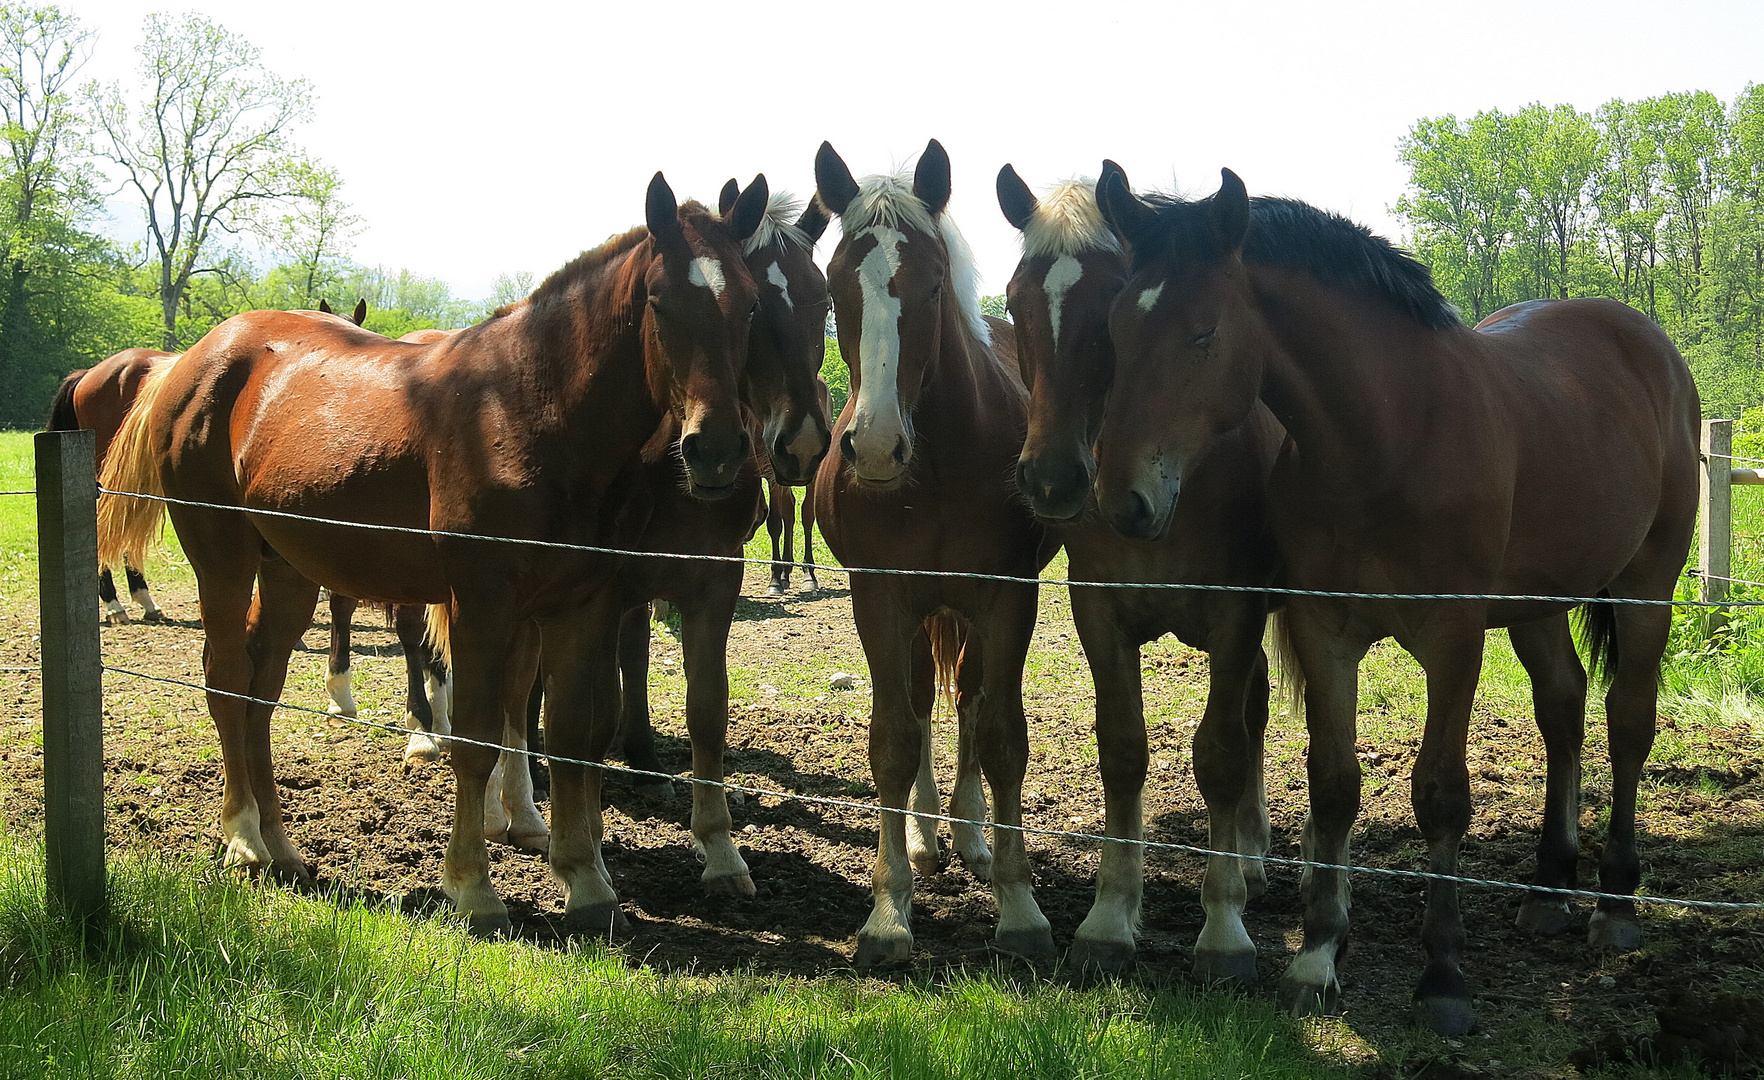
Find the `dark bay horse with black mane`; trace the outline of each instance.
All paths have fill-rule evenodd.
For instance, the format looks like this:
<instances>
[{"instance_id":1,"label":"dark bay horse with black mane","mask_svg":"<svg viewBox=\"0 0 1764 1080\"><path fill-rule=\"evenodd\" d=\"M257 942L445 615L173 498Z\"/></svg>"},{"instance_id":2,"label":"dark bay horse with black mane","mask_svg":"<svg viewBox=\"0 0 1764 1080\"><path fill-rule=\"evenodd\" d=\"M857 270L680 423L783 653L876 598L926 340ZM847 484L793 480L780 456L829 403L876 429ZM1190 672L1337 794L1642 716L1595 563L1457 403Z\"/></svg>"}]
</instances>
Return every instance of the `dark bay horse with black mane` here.
<instances>
[{"instance_id":1,"label":"dark bay horse with black mane","mask_svg":"<svg viewBox=\"0 0 1764 1080\"><path fill-rule=\"evenodd\" d=\"M659 172L649 186L642 226L568 263L513 309L430 346L396 343L319 313L250 312L221 324L143 391L105 468L106 487L189 500L442 532L608 546L629 542L647 516L639 495L620 486L638 452L672 414L688 492L707 499L731 495L751 450L739 394L756 292L739 247L762 219L768 191L761 177L725 219L692 202L680 207ZM319 584L374 602L434 604L454 675L454 736L495 745L524 709L541 652L545 661L547 750L564 758L595 760L610 741L617 722L616 654L609 691L594 636L579 629L577 614L608 583L616 558L451 536L384 533L173 504L169 512L198 580L206 639L204 673L211 688L274 700L282 689L290 650L311 619ZM283 828L269 748L270 708L210 694L224 758L227 862L305 877L307 870ZM617 895L601 858L600 771L553 761L550 866L564 886L566 924L601 933L617 922ZM485 790L497 752L457 740L450 749L457 796L441 886L480 931L507 927L508 914L490 881L483 832ZM159 503L108 496L100 509L100 551L111 554L142 545L159 521Z\"/></svg>"},{"instance_id":2,"label":"dark bay horse with black mane","mask_svg":"<svg viewBox=\"0 0 1764 1080\"><path fill-rule=\"evenodd\" d=\"M839 455L828 454L815 481L817 516L829 548L845 566L976 572L1034 578L1055 549L1008 483L1023 437L1026 403L1006 322L988 322L979 311L976 274L968 247L946 212L951 190L949 157L933 139L912 173L855 179L830 144L823 143L815 161L819 197L842 221L843 235L828 267L841 350L851 369L852 392L834 428ZM939 800L931 765L931 713L937 685L953 686L960 748L950 815L984 821L983 770L1000 824L1019 824L1028 746L1021 677L1037 614L1035 584L852 574L852 607L873 683L869 752L882 812L872 914L858 935L857 964L908 957L914 869L930 872L940 865L935 825L899 813L907 807L935 813ZM971 873L991 880L1000 915L995 941L1005 951L1036 957L1052 956L1049 923L1035 902L1022 833L995 829L995 857L978 827L955 826L954 843Z\"/></svg>"},{"instance_id":3,"label":"dark bay horse with black mane","mask_svg":"<svg viewBox=\"0 0 1764 1080\"><path fill-rule=\"evenodd\" d=\"M1204 200L1144 203L1111 177L1099 191L1104 213L1133 246L1132 273L1110 316L1118 366L1099 441L1098 506L1113 526L1132 538L1160 535L1204 450L1263 401L1293 438L1270 480L1271 521L1289 585L1314 590L1670 599L1687 552L1697 507L1699 397L1686 364L1658 326L1625 305L1603 300L1531 301L1467 330L1422 265L1358 225L1292 200L1250 197L1228 169L1218 193ZM1347 864L1361 772L1355 751L1358 664L1372 642L1393 636L1425 669L1429 704L1411 792L1431 871L1453 876L1472 811L1465 749L1487 628L1505 627L1529 676L1549 760L1536 885L1573 886L1578 853L1579 771L1587 679L1569 628L1570 603L1466 600L1404 601L1293 597L1287 608L1288 635L1304 675L1311 810L1302 845L1307 859ZM1668 639L1670 607L1592 603L1586 608L1594 670L1603 668L1614 788L1598 888L1631 895L1641 880L1635 841L1636 786L1654 736L1659 665ZM1421 931L1426 963L1415 994L1418 1019L1439 1033L1464 1033L1474 1024L1456 882L1431 880ZM1336 965L1347 939L1349 883L1345 871L1308 867L1304 875L1305 943L1283 978L1282 1004L1301 1011L1332 1007L1338 996ZM1633 900L1599 900L1587 932L1593 945L1628 951L1641 939ZM1562 895L1534 891L1520 908L1519 923L1545 933L1564 929L1571 915Z\"/></svg>"},{"instance_id":4,"label":"dark bay horse with black mane","mask_svg":"<svg viewBox=\"0 0 1764 1080\"><path fill-rule=\"evenodd\" d=\"M1007 289L1022 374L1030 392L1028 432L1017 467L1018 488L1066 547L1071 580L1265 585L1273 581L1277 556L1266 522L1265 488L1285 433L1261 405L1197 456L1166 530L1155 540L1125 539L1095 515L1091 499L1094 443L1116 367L1107 316L1127 277L1127 256L1097 207L1094 184L1065 182L1038 201L1009 164L996 182L1001 209L1022 234L1024 252ZM1071 588L1071 611L1093 679L1100 772L1104 783L1106 836L1143 839L1142 793L1149 764L1141 682L1141 645L1167 632L1209 654L1207 705L1194 742L1194 773L1209 810L1209 847L1255 857L1267 852L1269 829L1262 777L1262 740L1268 717L1268 665L1261 646L1269 601L1262 593ZM1104 843L1094 905L1075 936L1068 963L1080 969L1125 970L1134 958L1143 887L1144 847ZM1255 981L1257 952L1241 920L1245 900L1264 885L1260 860L1215 856L1208 863L1201 891L1207 918L1195 951L1195 971L1202 980ZM1105 161L1104 175L1119 175L1119 167Z\"/></svg>"}]
</instances>

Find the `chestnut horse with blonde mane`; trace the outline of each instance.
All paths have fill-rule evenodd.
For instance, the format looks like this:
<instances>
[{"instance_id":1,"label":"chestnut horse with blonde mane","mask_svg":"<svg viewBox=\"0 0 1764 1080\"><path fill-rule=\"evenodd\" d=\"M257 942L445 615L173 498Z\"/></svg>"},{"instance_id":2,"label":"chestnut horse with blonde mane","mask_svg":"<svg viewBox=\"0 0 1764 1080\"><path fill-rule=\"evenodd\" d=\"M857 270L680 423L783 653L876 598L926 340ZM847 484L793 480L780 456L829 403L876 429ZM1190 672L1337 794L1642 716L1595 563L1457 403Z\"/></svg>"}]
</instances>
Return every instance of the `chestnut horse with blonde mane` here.
<instances>
[{"instance_id":1,"label":"chestnut horse with blonde mane","mask_svg":"<svg viewBox=\"0 0 1764 1080\"><path fill-rule=\"evenodd\" d=\"M1266 522L1266 484L1286 434L1262 406L1217 439L1195 460L1170 524L1155 541L1125 539L1093 514L1094 442L1114 376L1115 356L1108 329L1108 314L1127 277L1127 257L1097 207L1094 184L1076 181L1062 184L1038 201L1008 164L997 177L998 198L1007 219L1022 232L1024 253L1007 288L1021 368L1031 396L1028 432L1017 467L1018 488L1066 548L1072 582L1175 582L1257 586L1273 582L1277 556ZM1143 839L1142 793L1149 763L1141 681L1141 645L1168 632L1209 655L1206 709L1194 738L1194 772L1209 813L1209 847L1252 857L1213 856L1207 863L1200 896L1207 918L1194 952L1194 970L1202 981L1254 982L1257 952L1241 920L1246 898L1262 890L1269 830L1262 769L1262 741L1268 718L1268 664L1261 646L1269 601L1263 593L1074 587L1070 591L1072 614L1094 682L1099 765L1104 787L1106 836L1131 840ZM1067 962L1078 969L1126 970L1134 960L1143 893L1144 847L1104 843L1092 910L1077 931ZM1120 175L1119 166L1105 161L1104 176Z\"/></svg>"},{"instance_id":2,"label":"chestnut horse with blonde mane","mask_svg":"<svg viewBox=\"0 0 1764 1080\"><path fill-rule=\"evenodd\" d=\"M1105 215L1132 246L1132 272L1110 315L1117 370L1099 438L1098 506L1124 535L1151 539L1164 531L1205 448L1264 402L1293 438L1270 478L1271 524L1289 586L1320 591L1592 597L1669 601L1686 557L1697 506L1699 400L1689 369L1661 328L1629 307L1606 300L1536 301L1496 314L1475 330L1464 327L1423 266L1356 224L1292 200L1250 197L1228 169L1218 193L1204 200L1141 201L1113 176L1098 191ZM1358 665L1372 642L1392 636L1426 671L1428 709L1411 794L1432 872L1452 877L1472 810L1465 752L1487 628L1505 627L1529 676L1549 759L1536 885L1567 888L1575 883L1586 678L1569 626L1570 602L1461 599L1395 600L1293 596L1285 624L1304 677L1311 811L1302 842L1306 859L1345 865L1361 787L1355 739ZM1642 878L1635 840L1637 782L1654 737L1658 677L1670 626L1670 606L1590 603L1586 609L1594 670L1604 669L1613 787L1599 891L1632 895ZM1348 939L1347 871L1312 865L1303 873L1304 945L1285 973L1280 1000L1297 1011L1332 1008L1340 990L1335 968ZM1414 996L1418 1020L1443 1035L1474 1026L1456 881L1430 880L1421 933L1426 962ZM1600 899L1587 929L1592 945L1627 951L1642 934L1632 899ZM1563 895L1535 891L1520 908L1519 924L1544 933L1564 930L1571 915Z\"/></svg>"},{"instance_id":3,"label":"chestnut horse with blonde mane","mask_svg":"<svg viewBox=\"0 0 1764 1080\"><path fill-rule=\"evenodd\" d=\"M823 142L815 162L819 197L842 221L843 235L828 267L841 351L850 367L852 392L834 428L839 453L824 460L815 483L816 514L829 548L845 567L968 572L1034 578L1056 550L1008 483L1022 440L1027 408L1007 324L981 316L971 252L946 212L951 190L949 157L933 139L912 173L855 179L831 146ZM958 727L957 779L949 807L952 817L986 820L980 770L991 788L996 822L1017 826L1028 751L1021 677L1037 614L1035 584L852 573L851 604L873 683L869 752L882 812L872 914L857 936L858 965L910 956L913 874L939 868L937 828L899 811L937 812L939 800L932 768L931 715L937 684L953 685ZM995 829L995 856L978 826L954 826L955 847L972 874L991 883L1000 911L995 943L1006 951L1039 959L1054 952L1049 923L1035 902L1022 832Z\"/></svg>"},{"instance_id":4,"label":"chestnut horse with blonde mane","mask_svg":"<svg viewBox=\"0 0 1764 1080\"><path fill-rule=\"evenodd\" d=\"M535 668L545 658L548 751L575 760L598 758L617 727L616 669L609 698L592 635L579 630L577 615L604 587L618 560L600 555L469 538L479 536L618 547L639 532L648 509L629 483L635 456L672 414L689 493L706 499L731 495L751 449L739 393L756 293L739 248L763 217L767 193L760 177L725 220L691 202L681 207L659 172L646 194L645 224L570 262L518 305L432 346L396 343L319 313L255 312L223 322L144 390L103 473L106 488L223 505L227 510L172 504L171 518L197 576L206 636L204 671L212 689L274 701L282 690L290 650L310 622L320 584L374 602L437 605L454 675L454 735L494 746L511 720L522 724ZM284 830L269 750L270 707L209 694L224 753L226 862L303 877L309 872ZM600 771L560 760L553 763L550 865L564 887L566 925L603 933L618 920L617 895L601 858ZM455 741L450 755L457 791L441 887L480 932L508 927L507 910L490 881L483 830L486 783L498 754L488 746ZM164 504L110 495L100 509L101 552L144 547ZM462 535L387 533L251 514L258 509Z\"/></svg>"}]
</instances>

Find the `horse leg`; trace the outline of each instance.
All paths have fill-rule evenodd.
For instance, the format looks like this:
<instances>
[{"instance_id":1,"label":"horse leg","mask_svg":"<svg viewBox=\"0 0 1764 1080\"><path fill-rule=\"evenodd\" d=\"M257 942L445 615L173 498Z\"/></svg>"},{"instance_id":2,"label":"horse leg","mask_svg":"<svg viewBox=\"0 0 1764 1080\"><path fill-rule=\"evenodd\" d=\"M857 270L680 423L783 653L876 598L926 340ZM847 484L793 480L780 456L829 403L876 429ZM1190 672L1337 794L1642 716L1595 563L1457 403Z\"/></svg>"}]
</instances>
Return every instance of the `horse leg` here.
<instances>
[{"instance_id":1,"label":"horse leg","mask_svg":"<svg viewBox=\"0 0 1764 1080\"><path fill-rule=\"evenodd\" d=\"M1606 694L1607 731L1612 765L1612 795L1610 819L1600 863L1600 892L1632 894L1640 883L1641 869L1635 835L1636 799L1640 776L1655 737L1660 664L1670 633L1670 608L1622 605L1615 608L1616 636L1611 682ZM1627 953L1641 947L1641 930L1633 900L1599 899L1589 924L1588 943L1609 950ZM1670 595L1670 577L1661 588L1641 595Z\"/></svg>"},{"instance_id":2,"label":"horse leg","mask_svg":"<svg viewBox=\"0 0 1764 1080\"><path fill-rule=\"evenodd\" d=\"M542 663L530 687L526 701L526 728L529 747L541 753L546 749L542 724L542 713L544 672ZM535 792L549 794L550 782L548 769L539 757L529 757L528 764Z\"/></svg>"},{"instance_id":3,"label":"horse leg","mask_svg":"<svg viewBox=\"0 0 1764 1080\"><path fill-rule=\"evenodd\" d=\"M905 810L919 766L922 731L914 701L913 656L921 622L885 584L858 578L852 585L853 615L864 649L873 686L868 754L880 805L878 854L872 878L874 907L857 936L856 965L861 968L880 962L908 959L912 946L911 915L913 871L907 848Z\"/></svg>"},{"instance_id":4,"label":"horse leg","mask_svg":"<svg viewBox=\"0 0 1764 1080\"><path fill-rule=\"evenodd\" d=\"M111 568L106 566L100 568L99 595L105 610L103 621L105 625L125 625L130 622L130 617L125 606L120 602L115 586Z\"/></svg>"},{"instance_id":5,"label":"horse leg","mask_svg":"<svg viewBox=\"0 0 1764 1080\"><path fill-rule=\"evenodd\" d=\"M719 584L701 589L695 597L681 606L681 639L686 680L686 716L692 749L694 779L709 782L693 784L691 829L695 846L705 863L701 881L707 893L746 896L756 895L749 869L730 837L731 821L725 790L718 785L724 778L724 756L728 718L727 640L741 583L740 568L731 565L724 570L707 572L705 577L721 577Z\"/></svg>"},{"instance_id":6,"label":"horse leg","mask_svg":"<svg viewBox=\"0 0 1764 1080\"><path fill-rule=\"evenodd\" d=\"M1246 692L1244 710L1244 721L1249 740L1246 750L1248 766L1243 795L1238 804L1237 851L1244 856L1254 856L1238 860L1244 878L1247 897L1254 900L1266 891L1266 865L1263 859L1271 845L1271 830L1267 805L1265 774L1265 736L1270 716L1270 698L1271 690L1268 658L1259 646L1254 654L1254 666Z\"/></svg>"},{"instance_id":7,"label":"horse leg","mask_svg":"<svg viewBox=\"0 0 1764 1080\"><path fill-rule=\"evenodd\" d=\"M511 652L504 685L509 695L504 706L503 746L486 787L485 839L506 843L518 849L543 854L548 849L549 831L535 804L531 771L528 767L527 708L530 686L538 671L539 649L535 626L528 624L526 635Z\"/></svg>"},{"instance_id":8,"label":"horse leg","mask_svg":"<svg viewBox=\"0 0 1764 1080\"><path fill-rule=\"evenodd\" d=\"M1429 634L1411 650L1426 672L1428 699L1427 720L1412 779L1412 800L1418 825L1429 846L1429 870L1436 874L1457 876L1459 848L1470 823L1472 809L1466 755L1469 721L1482 662L1485 633L1480 615L1474 621L1456 620ZM1457 882L1437 879L1428 882L1428 897L1422 925L1422 941L1426 962L1414 995L1416 1021L1442 1036L1462 1035L1473 1029L1475 1021L1468 985L1461 968L1465 939Z\"/></svg>"},{"instance_id":9,"label":"horse leg","mask_svg":"<svg viewBox=\"0 0 1764 1080\"><path fill-rule=\"evenodd\" d=\"M358 708L351 691L351 641L352 619L358 605L357 599L332 592L330 596L331 629L326 690L332 702L327 711L334 715L353 717L358 716Z\"/></svg>"},{"instance_id":10,"label":"horse leg","mask_svg":"<svg viewBox=\"0 0 1764 1080\"><path fill-rule=\"evenodd\" d=\"M767 480L768 507L766 525L772 548L772 579L767 596L782 597L788 590L793 553L792 532L794 521L793 495L787 485Z\"/></svg>"},{"instance_id":11,"label":"horse leg","mask_svg":"<svg viewBox=\"0 0 1764 1080\"><path fill-rule=\"evenodd\" d=\"M1206 707L1194 741L1194 775L1209 812L1209 845L1214 851L1261 855L1265 839L1239 834L1247 800L1253 804L1259 789L1251 774L1259 765L1254 748L1260 745L1262 730L1251 732L1250 699L1260 698L1259 723L1266 728L1267 662L1260 646L1264 620L1259 610L1241 602L1215 620L1209 659L1209 691ZM1206 920L1195 947L1194 970L1200 981L1252 984L1256 981L1256 948L1241 920L1248 893L1245 870L1248 860L1232 855L1209 855L1200 892Z\"/></svg>"},{"instance_id":12,"label":"horse leg","mask_svg":"<svg viewBox=\"0 0 1764 1080\"><path fill-rule=\"evenodd\" d=\"M1140 642L1120 627L1118 590L1071 588L1072 613L1091 673L1095 694L1095 726L1105 801L1105 836L1118 840L1143 839L1142 797L1148 762L1141 679ZM1145 851L1139 844L1103 842L1093 906L1075 934L1068 961L1075 969L1119 972L1131 967L1136 951L1136 936L1140 925Z\"/></svg>"},{"instance_id":13,"label":"horse leg","mask_svg":"<svg viewBox=\"0 0 1764 1080\"><path fill-rule=\"evenodd\" d=\"M961 664L981 663L976 740L980 761L992 794L995 821L1004 828L995 828L992 890L999 909L999 922L993 943L1000 951L1036 960L1055 956L1050 925L1033 897L1033 875L1027 858L1024 834L1016 827L1022 824L1021 792L1028 759L1027 722L1021 695L1023 671L1036 620L1037 590L1035 586L1006 585L996 588L974 624Z\"/></svg>"},{"instance_id":14,"label":"horse leg","mask_svg":"<svg viewBox=\"0 0 1764 1080\"><path fill-rule=\"evenodd\" d=\"M652 773L665 773L655 749L655 737L649 712L648 681L651 635L648 602L624 611L620 621L618 648L618 662L621 678L621 704L619 728L624 760L630 767ZM672 795L672 782L663 777L632 777L633 787L641 794L652 796ZM688 697L692 694L689 676Z\"/></svg>"},{"instance_id":15,"label":"horse leg","mask_svg":"<svg viewBox=\"0 0 1764 1080\"><path fill-rule=\"evenodd\" d=\"M816 575L812 541L815 517L815 502L811 484L805 485L801 503L801 517L805 591L811 595L820 591Z\"/></svg>"},{"instance_id":16,"label":"horse leg","mask_svg":"<svg viewBox=\"0 0 1764 1080\"><path fill-rule=\"evenodd\" d=\"M403 756L404 763L433 762L440 760L440 745L435 736L435 703L431 701L426 685L432 657L426 643L426 609L421 605L395 605L392 612L394 625L405 661L407 678L407 709L404 726L411 731Z\"/></svg>"},{"instance_id":17,"label":"horse leg","mask_svg":"<svg viewBox=\"0 0 1764 1080\"><path fill-rule=\"evenodd\" d=\"M598 590L584 607L566 617L547 621L543 626L544 728L551 765L552 836L549 851L550 868L565 888L564 926L568 931L604 936L623 932L627 925L601 853L604 824L601 811L602 769L571 762L603 760L617 732L619 697L617 656L621 612L612 588Z\"/></svg>"},{"instance_id":18,"label":"horse leg","mask_svg":"<svg viewBox=\"0 0 1764 1080\"><path fill-rule=\"evenodd\" d=\"M921 633L914 636L911 663L911 703L920 732L918 765L910 796L910 804L915 813L905 821L905 832L908 857L916 873L926 875L941 872L945 865L936 817L941 809L934 769L934 752L932 722L937 690L932 649L928 637Z\"/></svg>"},{"instance_id":19,"label":"horse leg","mask_svg":"<svg viewBox=\"0 0 1764 1080\"><path fill-rule=\"evenodd\" d=\"M488 612L456 601L450 630L454 674L453 731L463 741L449 741L449 757L455 780L455 807L442 873L442 889L467 916L472 933L486 935L506 931L511 925L507 910L490 881L488 852L485 841L486 797L489 778L500 757L494 746L503 733L507 694L506 680L512 653L535 648L532 626L493 608Z\"/></svg>"},{"instance_id":20,"label":"horse leg","mask_svg":"<svg viewBox=\"0 0 1764 1080\"><path fill-rule=\"evenodd\" d=\"M267 551L258 568L258 592L247 622L245 646L253 667L249 695L257 700L246 703L244 722L247 756L262 837L271 858L271 867L277 876L302 881L310 876L307 868L285 831L271 752L271 720L275 705L260 702L277 702L284 688L291 651L312 621L318 598L318 585L297 572L279 556Z\"/></svg>"},{"instance_id":21,"label":"horse leg","mask_svg":"<svg viewBox=\"0 0 1764 1080\"><path fill-rule=\"evenodd\" d=\"M1361 773L1356 753L1357 672L1368 643L1340 639L1296 603L1287 608L1288 627L1305 679L1305 717L1310 743L1306 761L1311 810L1302 833L1301 850L1304 859L1338 866L1347 864L1351 830L1360 806ZM1301 896L1305 904L1303 946L1283 975L1278 1000L1283 1011L1299 1015L1332 1012L1340 995L1336 966L1347 947L1350 887L1347 871L1307 865L1301 875Z\"/></svg>"},{"instance_id":22,"label":"horse leg","mask_svg":"<svg viewBox=\"0 0 1764 1080\"><path fill-rule=\"evenodd\" d=\"M1514 651L1530 677L1536 720L1546 746L1547 771L1543 827L1538 848L1535 884L1553 888L1572 888L1577 884L1578 828L1587 677L1573 641L1567 614L1508 628ZM1516 925L1546 936L1564 931L1570 918L1569 900L1560 894L1533 892L1521 904Z\"/></svg>"},{"instance_id":23,"label":"horse leg","mask_svg":"<svg viewBox=\"0 0 1764 1080\"><path fill-rule=\"evenodd\" d=\"M948 807L949 817L976 821L987 821L988 808L978 748L978 706L984 699L981 665L958 667L955 705L958 725L957 774ZM956 822L951 824L953 845L967 870L979 881L991 882L994 859L982 826Z\"/></svg>"},{"instance_id":24,"label":"horse leg","mask_svg":"<svg viewBox=\"0 0 1764 1080\"><path fill-rule=\"evenodd\" d=\"M143 609L143 621L150 623L164 622L165 617L164 612L159 608L151 594L148 584L142 572L125 560L124 565L126 578L132 599Z\"/></svg>"}]
</instances>

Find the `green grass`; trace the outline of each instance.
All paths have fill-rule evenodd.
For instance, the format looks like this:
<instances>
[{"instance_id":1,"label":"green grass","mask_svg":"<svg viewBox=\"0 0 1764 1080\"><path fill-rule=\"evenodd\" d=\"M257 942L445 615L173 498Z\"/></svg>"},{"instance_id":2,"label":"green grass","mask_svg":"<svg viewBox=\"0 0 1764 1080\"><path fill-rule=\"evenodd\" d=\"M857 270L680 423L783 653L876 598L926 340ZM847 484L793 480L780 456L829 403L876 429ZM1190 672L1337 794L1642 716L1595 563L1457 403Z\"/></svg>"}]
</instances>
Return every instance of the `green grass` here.
<instances>
[{"instance_id":1,"label":"green grass","mask_svg":"<svg viewBox=\"0 0 1764 1080\"><path fill-rule=\"evenodd\" d=\"M898 986L836 974L810 980L736 975L706 977L631 969L620 955L598 948L559 952L521 944L474 942L451 920L418 922L369 906L304 898L278 889L252 887L198 865L129 858L112 872L112 918L85 942L43 908L39 850L0 840L0 1076L211 1076L396 1078L515 1077L997 1077L1296 1077L1345 1074L1331 1053L1331 1022L1301 1024L1277 1017L1268 1003L1122 985L1076 991L998 971Z\"/></svg>"}]
</instances>

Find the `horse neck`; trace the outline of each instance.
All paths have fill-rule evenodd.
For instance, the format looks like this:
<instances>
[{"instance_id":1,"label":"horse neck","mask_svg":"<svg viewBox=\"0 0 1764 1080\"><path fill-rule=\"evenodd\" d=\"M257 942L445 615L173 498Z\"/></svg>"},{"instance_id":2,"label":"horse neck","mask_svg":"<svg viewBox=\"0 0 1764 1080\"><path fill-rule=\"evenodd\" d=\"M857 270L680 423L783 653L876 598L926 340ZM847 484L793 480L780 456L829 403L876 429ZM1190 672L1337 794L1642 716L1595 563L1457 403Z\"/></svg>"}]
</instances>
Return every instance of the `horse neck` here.
<instances>
[{"instance_id":1,"label":"horse neck","mask_svg":"<svg viewBox=\"0 0 1764 1080\"><path fill-rule=\"evenodd\" d=\"M978 340L969 330L958 302L947 287L942 305L939 355L914 411L914 427L927 432L948 430L976 435L975 424L988 416L1000 385L1013 382L1013 375L1006 371L988 345Z\"/></svg>"},{"instance_id":2,"label":"horse neck","mask_svg":"<svg viewBox=\"0 0 1764 1080\"><path fill-rule=\"evenodd\" d=\"M1415 418L1427 408L1416 403L1445 400L1451 364L1438 339L1444 331L1430 329L1385 309L1379 302L1328 286L1296 271L1251 266L1250 280L1262 321L1270 336L1262 378L1261 398L1296 441L1303 469L1320 482L1362 486L1417 459Z\"/></svg>"}]
</instances>

